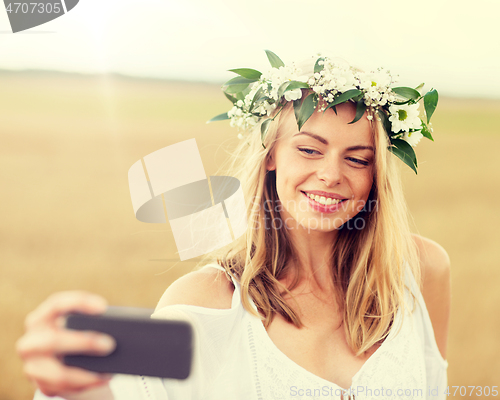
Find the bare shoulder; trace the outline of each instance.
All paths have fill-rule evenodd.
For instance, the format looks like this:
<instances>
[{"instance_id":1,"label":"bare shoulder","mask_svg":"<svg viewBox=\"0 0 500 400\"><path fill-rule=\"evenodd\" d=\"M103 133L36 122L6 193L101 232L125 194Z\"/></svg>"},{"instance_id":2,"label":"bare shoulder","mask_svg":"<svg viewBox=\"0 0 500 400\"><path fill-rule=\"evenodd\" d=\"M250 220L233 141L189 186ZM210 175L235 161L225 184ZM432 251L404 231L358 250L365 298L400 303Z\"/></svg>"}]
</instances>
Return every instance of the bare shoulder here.
<instances>
[{"instance_id":1,"label":"bare shoulder","mask_svg":"<svg viewBox=\"0 0 500 400\"><path fill-rule=\"evenodd\" d=\"M413 237L417 246L419 255L423 281L422 292L429 314L432 324L437 344L442 356L446 359L446 351L448 335L451 303L451 276L450 259L445 249L433 240L415 234Z\"/></svg>"},{"instance_id":2,"label":"bare shoulder","mask_svg":"<svg viewBox=\"0 0 500 400\"><path fill-rule=\"evenodd\" d=\"M166 306L178 304L190 305L216 309L227 309L231 308L232 295L234 290L234 286L223 271L213 268L202 268L202 269L188 273L175 281L170 285L162 296L157 306L155 312Z\"/></svg>"}]
</instances>

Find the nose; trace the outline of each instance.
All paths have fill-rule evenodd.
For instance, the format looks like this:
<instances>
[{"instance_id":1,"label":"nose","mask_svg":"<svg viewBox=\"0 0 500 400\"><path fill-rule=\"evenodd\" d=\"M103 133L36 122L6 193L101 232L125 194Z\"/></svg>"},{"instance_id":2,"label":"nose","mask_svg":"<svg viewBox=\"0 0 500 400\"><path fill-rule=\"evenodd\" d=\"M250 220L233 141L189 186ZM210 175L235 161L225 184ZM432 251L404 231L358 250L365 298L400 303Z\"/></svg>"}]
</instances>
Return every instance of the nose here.
<instances>
[{"instance_id":1,"label":"nose","mask_svg":"<svg viewBox=\"0 0 500 400\"><path fill-rule=\"evenodd\" d=\"M322 161L321 165L318 170L317 173L318 178L328 187L331 187L343 182L344 176L342 166L341 158L337 155L332 155L329 157L325 157Z\"/></svg>"}]
</instances>

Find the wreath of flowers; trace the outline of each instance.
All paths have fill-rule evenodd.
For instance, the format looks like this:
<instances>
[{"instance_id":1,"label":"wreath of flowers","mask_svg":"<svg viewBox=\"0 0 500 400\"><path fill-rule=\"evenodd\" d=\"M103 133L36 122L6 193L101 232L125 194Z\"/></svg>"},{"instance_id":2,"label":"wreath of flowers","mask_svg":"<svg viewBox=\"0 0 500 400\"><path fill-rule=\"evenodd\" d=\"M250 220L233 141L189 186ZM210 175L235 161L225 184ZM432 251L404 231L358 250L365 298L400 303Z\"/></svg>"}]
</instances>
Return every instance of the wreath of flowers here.
<instances>
[{"instance_id":1,"label":"wreath of flowers","mask_svg":"<svg viewBox=\"0 0 500 400\"><path fill-rule=\"evenodd\" d=\"M346 64L321 56L316 60L313 75L302 75L302 71L293 64L288 66L273 52L265 50L272 68L263 73L254 69L244 68L229 70L239 75L224 84L222 88L225 95L234 105L230 110L213 118L209 122L230 119L230 125L245 131L249 131L261 122L261 137L262 143L270 124L288 102L293 102L294 111L299 131L315 110L322 113L331 108L337 113L336 106L349 101L356 104L356 116L350 124L357 122L369 108L367 119L372 120L374 116L382 123L390 139L389 150L417 173L417 159L413 149L423 136L433 141L430 119L436 109L438 101L438 92L433 89L421 95L422 84L416 88L404 87L393 87L395 82L390 72L382 68L371 72L362 72ZM423 99L424 113L418 106ZM273 118L270 117L277 108L280 108ZM239 139L244 136L240 132Z\"/></svg>"}]
</instances>

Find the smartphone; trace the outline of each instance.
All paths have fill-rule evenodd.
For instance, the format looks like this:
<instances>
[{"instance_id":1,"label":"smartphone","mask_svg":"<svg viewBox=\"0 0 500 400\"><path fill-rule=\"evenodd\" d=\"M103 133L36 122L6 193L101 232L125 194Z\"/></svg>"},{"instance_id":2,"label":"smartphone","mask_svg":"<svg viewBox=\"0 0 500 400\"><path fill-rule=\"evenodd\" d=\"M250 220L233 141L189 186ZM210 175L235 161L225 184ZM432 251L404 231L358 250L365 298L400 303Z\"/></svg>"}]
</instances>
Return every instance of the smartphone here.
<instances>
[{"instance_id":1,"label":"smartphone","mask_svg":"<svg viewBox=\"0 0 500 400\"><path fill-rule=\"evenodd\" d=\"M191 324L185 321L177 320L165 320L151 319L152 309L109 306L105 313L98 315L75 313L66 314L65 327L69 329L99 331L114 337L117 344L116 348L111 354L104 356L81 354L67 354L62 358L65 365L78 367L97 372L141 375L184 380L190 375L193 353L193 330Z\"/></svg>"}]
</instances>

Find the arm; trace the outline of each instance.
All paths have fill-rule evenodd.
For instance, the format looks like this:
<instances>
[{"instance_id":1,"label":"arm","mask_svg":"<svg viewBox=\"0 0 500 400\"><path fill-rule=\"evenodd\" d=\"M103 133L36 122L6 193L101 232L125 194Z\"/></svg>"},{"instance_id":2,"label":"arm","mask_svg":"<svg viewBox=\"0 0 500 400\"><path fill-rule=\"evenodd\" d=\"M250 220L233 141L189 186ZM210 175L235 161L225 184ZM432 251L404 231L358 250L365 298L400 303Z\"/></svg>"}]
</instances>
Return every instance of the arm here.
<instances>
[{"instance_id":1,"label":"arm","mask_svg":"<svg viewBox=\"0 0 500 400\"><path fill-rule=\"evenodd\" d=\"M418 251L422 275L423 284L422 293L432 324L437 345L443 358L446 359L447 344L449 327L451 300L450 258L444 248L437 243L427 238L417 235L413 235Z\"/></svg>"}]
</instances>

